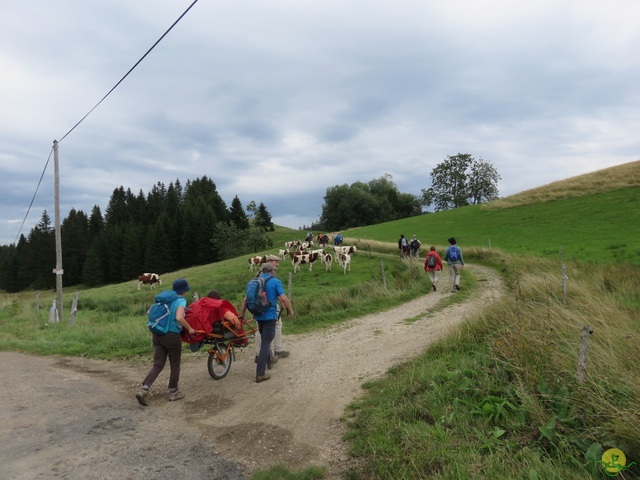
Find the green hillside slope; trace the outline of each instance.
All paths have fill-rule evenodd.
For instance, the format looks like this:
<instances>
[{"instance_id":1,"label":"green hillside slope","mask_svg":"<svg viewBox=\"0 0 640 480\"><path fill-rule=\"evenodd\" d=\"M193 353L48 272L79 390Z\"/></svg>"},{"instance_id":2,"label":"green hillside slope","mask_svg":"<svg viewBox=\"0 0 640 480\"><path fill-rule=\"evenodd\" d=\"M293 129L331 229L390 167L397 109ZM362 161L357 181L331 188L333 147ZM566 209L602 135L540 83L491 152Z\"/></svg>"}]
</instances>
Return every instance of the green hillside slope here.
<instances>
[{"instance_id":1,"label":"green hillside slope","mask_svg":"<svg viewBox=\"0 0 640 480\"><path fill-rule=\"evenodd\" d=\"M370 239L380 241L395 242L402 233L406 236L417 235L424 246L435 245L441 251L450 236L454 236L462 247L486 247L497 248L514 253L557 258L562 254L563 259L598 263L609 262L619 262L640 265L640 188L634 187L593 194L505 208L488 209L478 205L424 215L383 224L349 230L343 233L351 239Z\"/></svg>"}]
</instances>

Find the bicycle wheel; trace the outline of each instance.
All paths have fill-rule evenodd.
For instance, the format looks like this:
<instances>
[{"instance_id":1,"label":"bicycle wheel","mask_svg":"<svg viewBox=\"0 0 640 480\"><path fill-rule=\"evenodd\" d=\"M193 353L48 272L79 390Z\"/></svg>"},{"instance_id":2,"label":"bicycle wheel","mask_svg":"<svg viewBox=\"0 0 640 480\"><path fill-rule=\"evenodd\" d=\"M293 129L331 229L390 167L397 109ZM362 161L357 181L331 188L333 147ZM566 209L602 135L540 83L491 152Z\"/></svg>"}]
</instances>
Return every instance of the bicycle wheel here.
<instances>
[{"instance_id":1,"label":"bicycle wheel","mask_svg":"<svg viewBox=\"0 0 640 480\"><path fill-rule=\"evenodd\" d=\"M227 345L223 343L219 343L213 346L212 350L209 352L208 363L208 370L211 377L216 380L222 379L226 376L230 369L232 360L232 352L230 347L227 351Z\"/></svg>"}]
</instances>

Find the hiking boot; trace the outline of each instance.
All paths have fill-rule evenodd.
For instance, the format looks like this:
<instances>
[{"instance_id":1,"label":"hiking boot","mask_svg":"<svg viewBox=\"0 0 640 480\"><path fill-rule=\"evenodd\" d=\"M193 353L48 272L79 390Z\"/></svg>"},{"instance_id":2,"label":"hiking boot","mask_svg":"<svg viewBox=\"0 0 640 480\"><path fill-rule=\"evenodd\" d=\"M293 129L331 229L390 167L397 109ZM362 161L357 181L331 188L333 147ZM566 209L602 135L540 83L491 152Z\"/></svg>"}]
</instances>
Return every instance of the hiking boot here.
<instances>
[{"instance_id":1,"label":"hiking boot","mask_svg":"<svg viewBox=\"0 0 640 480\"><path fill-rule=\"evenodd\" d=\"M143 406L147 406L149 405L147 399L149 395L149 389L141 388L140 389L136 395L136 399L138 400L139 404Z\"/></svg>"},{"instance_id":2,"label":"hiking boot","mask_svg":"<svg viewBox=\"0 0 640 480\"><path fill-rule=\"evenodd\" d=\"M169 392L169 401L176 401L181 399L185 397L185 396L182 392L177 389L174 390Z\"/></svg>"},{"instance_id":3,"label":"hiking boot","mask_svg":"<svg viewBox=\"0 0 640 480\"><path fill-rule=\"evenodd\" d=\"M455 289L458 291L460 291L460 286L459 285L455 285Z\"/></svg>"},{"instance_id":4,"label":"hiking boot","mask_svg":"<svg viewBox=\"0 0 640 480\"><path fill-rule=\"evenodd\" d=\"M255 357L255 360L254 360L257 365L258 361L258 355L256 353Z\"/></svg>"},{"instance_id":5,"label":"hiking boot","mask_svg":"<svg viewBox=\"0 0 640 480\"><path fill-rule=\"evenodd\" d=\"M290 352L289 351L281 350L283 351L279 351L275 352L275 356L278 358L287 358L290 354Z\"/></svg>"},{"instance_id":6,"label":"hiking boot","mask_svg":"<svg viewBox=\"0 0 640 480\"><path fill-rule=\"evenodd\" d=\"M437 291L436 284L432 284L432 289L434 292Z\"/></svg>"},{"instance_id":7,"label":"hiking boot","mask_svg":"<svg viewBox=\"0 0 640 480\"><path fill-rule=\"evenodd\" d=\"M256 376L256 383L261 383L261 382L269 380L271 377L271 375L269 374L263 374L265 375Z\"/></svg>"},{"instance_id":8,"label":"hiking boot","mask_svg":"<svg viewBox=\"0 0 640 480\"><path fill-rule=\"evenodd\" d=\"M272 369L274 364L278 362L279 359L278 356L274 356L268 361L267 366L268 369Z\"/></svg>"}]
</instances>

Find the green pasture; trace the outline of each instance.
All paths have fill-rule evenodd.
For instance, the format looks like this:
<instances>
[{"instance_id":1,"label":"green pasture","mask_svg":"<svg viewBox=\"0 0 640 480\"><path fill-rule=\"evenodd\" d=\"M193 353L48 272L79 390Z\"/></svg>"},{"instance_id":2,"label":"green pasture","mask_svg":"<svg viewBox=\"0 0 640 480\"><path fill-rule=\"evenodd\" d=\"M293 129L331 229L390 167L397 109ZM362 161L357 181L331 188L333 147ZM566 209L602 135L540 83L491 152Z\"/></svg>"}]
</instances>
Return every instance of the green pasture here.
<instances>
[{"instance_id":1,"label":"green pasture","mask_svg":"<svg viewBox=\"0 0 640 480\"><path fill-rule=\"evenodd\" d=\"M640 265L640 188L629 188L609 192L510 208L490 208L490 204L465 207L449 211L439 212L377 225L353 229L343 233L347 238L371 239L381 241L396 242L401 233L408 237L416 234L425 248L433 244L442 253L449 237L454 236L461 247L490 247L513 253L537 256L551 259L576 260L599 264L613 262Z\"/></svg>"}]
</instances>

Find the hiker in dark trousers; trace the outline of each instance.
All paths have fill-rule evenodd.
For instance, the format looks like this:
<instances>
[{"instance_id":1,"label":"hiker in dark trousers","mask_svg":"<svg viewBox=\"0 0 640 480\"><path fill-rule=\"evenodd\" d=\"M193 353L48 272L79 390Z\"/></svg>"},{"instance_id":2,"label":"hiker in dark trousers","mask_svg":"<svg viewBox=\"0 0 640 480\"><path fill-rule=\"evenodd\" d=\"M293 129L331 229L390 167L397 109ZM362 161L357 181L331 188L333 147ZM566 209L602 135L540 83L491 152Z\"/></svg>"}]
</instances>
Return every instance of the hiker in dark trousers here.
<instances>
[{"instance_id":1,"label":"hiker in dark trousers","mask_svg":"<svg viewBox=\"0 0 640 480\"><path fill-rule=\"evenodd\" d=\"M451 291L455 292L460 290L460 273L463 268L464 270L464 261L461 250L457 245L455 237L450 237L448 241L450 245L445 249L444 260L448 263L450 274L450 283Z\"/></svg>"},{"instance_id":2,"label":"hiker in dark trousers","mask_svg":"<svg viewBox=\"0 0 640 480\"><path fill-rule=\"evenodd\" d=\"M256 384L270 379L271 375L266 373L267 364L274 365L279 358L271 354L271 344L274 338L276 329L276 321L278 317L277 310L278 300L283 308L287 310L288 316L293 317L294 313L290 302L285 293L282 283L275 275L275 266L270 262L266 262L261 267L261 276L266 276L270 275L274 277L265 284L264 290L270 306L263 314L254 316L254 320L257 322L261 338L260 350L257 363L256 372ZM247 308L245 296L241 310L241 316L243 316Z\"/></svg>"},{"instance_id":3,"label":"hiker in dark trousers","mask_svg":"<svg viewBox=\"0 0 640 480\"><path fill-rule=\"evenodd\" d=\"M168 356L170 362L169 393L168 398L170 402L184 398L184 394L178 390L180 371L182 345L181 332L184 327L192 335L196 331L185 321L185 308L187 303L183 296L190 288L186 280L179 278L173 284L173 290L167 290L161 294L173 295L177 294L177 298L171 302L170 311L171 322L168 333L160 336L153 334L154 358L153 366L143 381L143 384L136 396L139 403L144 406L148 406L147 399L152 385L164 367Z\"/></svg>"}]
</instances>

